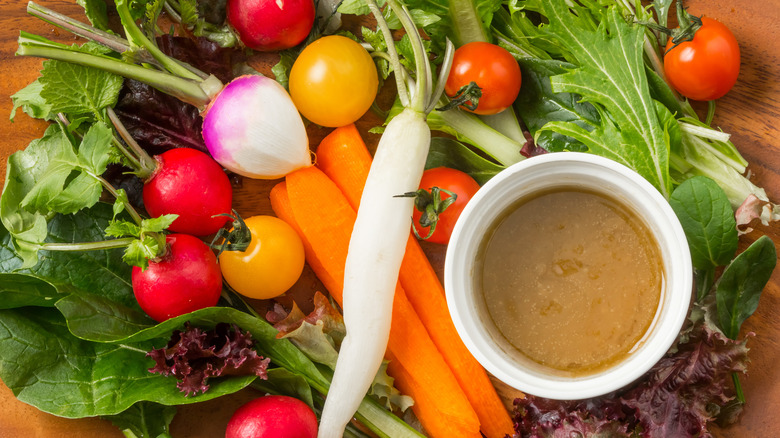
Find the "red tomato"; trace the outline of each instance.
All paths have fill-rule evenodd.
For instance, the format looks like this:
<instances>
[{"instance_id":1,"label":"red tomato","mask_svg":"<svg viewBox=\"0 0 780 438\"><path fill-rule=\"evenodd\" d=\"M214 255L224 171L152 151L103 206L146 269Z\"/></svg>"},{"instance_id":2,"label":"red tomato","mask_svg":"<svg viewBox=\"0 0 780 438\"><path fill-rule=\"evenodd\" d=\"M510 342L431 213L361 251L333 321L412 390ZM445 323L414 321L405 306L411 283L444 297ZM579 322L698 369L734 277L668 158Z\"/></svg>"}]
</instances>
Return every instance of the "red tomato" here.
<instances>
[{"instance_id":1,"label":"red tomato","mask_svg":"<svg viewBox=\"0 0 780 438\"><path fill-rule=\"evenodd\" d=\"M672 48L672 42L667 48L668 52L664 57L664 71L670 83L680 94L694 100L705 101L718 99L727 93L736 82L740 67L740 50L735 37L725 25L713 19L702 17L702 25L695 33L692 41L682 42L676 47Z\"/></svg>"},{"instance_id":2,"label":"red tomato","mask_svg":"<svg viewBox=\"0 0 780 438\"><path fill-rule=\"evenodd\" d=\"M474 113L484 115L494 114L502 111L511 105L517 97L521 84L521 73L518 62L514 58L507 50L499 46L485 42L473 42L464 45L457 49L454 54L452 67L445 86L445 93L450 97L455 96L462 87L474 82L481 88L482 94L478 101L478 105ZM460 107L472 111L464 107Z\"/></svg>"},{"instance_id":3,"label":"red tomato","mask_svg":"<svg viewBox=\"0 0 780 438\"><path fill-rule=\"evenodd\" d=\"M468 202L478 190L480 186L471 176L459 170L443 167L425 170L421 180L420 189L430 191L433 186L455 193L457 197L455 201L445 209L438 213L438 219L433 234L426 239L431 242L445 244L449 242L455 223ZM415 208L413 219L414 226L419 236L427 236L430 230L420 225L421 211ZM441 192L442 201L451 197L448 193Z\"/></svg>"}]
</instances>

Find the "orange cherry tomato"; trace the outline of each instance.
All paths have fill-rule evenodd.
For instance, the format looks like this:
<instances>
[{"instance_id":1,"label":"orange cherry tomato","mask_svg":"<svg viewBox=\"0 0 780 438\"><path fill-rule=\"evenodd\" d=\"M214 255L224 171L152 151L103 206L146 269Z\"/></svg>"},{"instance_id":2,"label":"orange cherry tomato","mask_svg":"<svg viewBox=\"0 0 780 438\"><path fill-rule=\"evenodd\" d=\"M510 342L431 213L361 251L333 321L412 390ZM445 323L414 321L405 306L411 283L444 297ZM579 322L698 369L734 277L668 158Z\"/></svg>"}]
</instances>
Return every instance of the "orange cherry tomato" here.
<instances>
[{"instance_id":1,"label":"orange cherry tomato","mask_svg":"<svg viewBox=\"0 0 780 438\"><path fill-rule=\"evenodd\" d=\"M293 286L302 273L305 260L303 244L295 230L281 219L272 216L260 215L247 218L245 222L251 233L251 241L246 251L224 251L218 256L223 278L237 292L249 298L268 299L281 295Z\"/></svg>"}]
</instances>

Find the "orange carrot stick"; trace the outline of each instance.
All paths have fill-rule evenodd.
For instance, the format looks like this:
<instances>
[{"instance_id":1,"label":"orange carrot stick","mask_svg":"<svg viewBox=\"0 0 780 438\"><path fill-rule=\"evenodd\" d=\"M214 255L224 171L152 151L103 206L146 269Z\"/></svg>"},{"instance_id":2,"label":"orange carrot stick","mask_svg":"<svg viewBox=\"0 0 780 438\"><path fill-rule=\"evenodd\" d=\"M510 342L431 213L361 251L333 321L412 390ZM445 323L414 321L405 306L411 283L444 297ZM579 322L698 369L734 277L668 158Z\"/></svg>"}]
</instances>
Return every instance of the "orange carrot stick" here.
<instances>
[{"instance_id":1,"label":"orange carrot stick","mask_svg":"<svg viewBox=\"0 0 780 438\"><path fill-rule=\"evenodd\" d=\"M501 438L514 433L511 417L492 384L486 372L471 354L460 339L449 315L442 285L415 237L410 234L399 276L402 287L406 290L408 298L453 372L479 417L483 433L489 438ZM318 165L336 184L349 200L352 208L357 209L371 163L371 157L358 131L353 124L337 129L323 139L317 149Z\"/></svg>"},{"instance_id":2,"label":"orange carrot stick","mask_svg":"<svg viewBox=\"0 0 780 438\"><path fill-rule=\"evenodd\" d=\"M301 233L307 253L307 261L334 298L340 303L342 298L344 267L351 231L356 215L343 194L327 176L316 168L306 168L287 175L286 185L277 185L271 192L272 206L277 215L290 222L294 221ZM398 360L415 380L424 384L425 388L416 388L417 394L425 390L426 411L419 405L412 408L431 437L479 437L479 421L461 388L406 297L405 293L399 286L393 304L393 320L387 352Z\"/></svg>"},{"instance_id":3,"label":"orange carrot stick","mask_svg":"<svg viewBox=\"0 0 780 438\"><path fill-rule=\"evenodd\" d=\"M283 220L293 228L302 239L304 247L306 261L312 269L328 291L338 291L335 293L340 293L342 287L343 277L343 272L341 278L337 280L330 275L330 273L319 259L309 240L305 238L303 232L295 219L289 198L286 183L283 181L274 186L270 192L271 206L277 217ZM340 294L337 301L341 302Z\"/></svg>"}]
</instances>

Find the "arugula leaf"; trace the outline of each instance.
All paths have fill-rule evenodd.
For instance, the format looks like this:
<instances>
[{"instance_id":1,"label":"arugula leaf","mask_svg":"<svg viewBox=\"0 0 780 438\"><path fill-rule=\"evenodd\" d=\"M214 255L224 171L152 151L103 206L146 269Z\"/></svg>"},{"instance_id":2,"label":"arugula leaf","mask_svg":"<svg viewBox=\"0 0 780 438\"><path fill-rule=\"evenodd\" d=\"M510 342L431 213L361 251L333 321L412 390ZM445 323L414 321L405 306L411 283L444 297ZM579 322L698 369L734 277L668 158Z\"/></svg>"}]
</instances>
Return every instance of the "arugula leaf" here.
<instances>
[{"instance_id":1,"label":"arugula leaf","mask_svg":"<svg viewBox=\"0 0 780 438\"><path fill-rule=\"evenodd\" d=\"M39 79L36 80L18 92L11 96L13 107L10 114L10 120L13 121L18 108L22 108L23 111L31 117L40 119L51 120L52 116L51 106L47 102L41 95L43 87Z\"/></svg>"},{"instance_id":2,"label":"arugula leaf","mask_svg":"<svg viewBox=\"0 0 780 438\"><path fill-rule=\"evenodd\" d=\"M40 279L25 275L10 273L0 273L0 309L10 309L27 306L52 307L61 296L53 286Z\"/></svg>"},{"instance_id":3,"label":"arugula leaf","mask_svg":"<svg viewBox=\"0 0 780 438\"><path fill-rule=\"evenodd\" d=\"M98 177L106 170L112 148L111 140L113 136L112 129L102 122L94 124L84 136L78 149L75 150L67 137L62 135L57 142L45 143L47 157L45 170L39 173L34 184L21 202L21 207L33 212L45 214L52 212L67 214L96 205L103 190L102 180Z\"/></svg>"},{"instance_id":4,"label":"arugula leaf","mask_svg":"<svg viewBox=\"0 0 780 438\"><path fill-rule=\"evenodd\" d=\"M684 181L673 193L669 201L681 224L688 240L694 268L704 270L708 270L727 265L736 253L738 242L736 223L731 205L723 190L710 178L699 176Z\"/></svg>"},{"instance_id":5,"label":"arugula leaf","mask_svg":"<svg viewBox=\"0 0 780 438\"><path fill-rule=\"evenodd\" d=\"M118 414L104 417L121 430L128 437L147 438L159 438L169 436L169 427L171 422L176 414L177 408L173 406L166 406L151 402L138 402L126 410ZM128 432L134 434L129 436Z\"/></svg>"},{"instance_id":6,"label":"arugula leaf","mask_svg":"<svg viewBox=\"0 0 780 438\"><path fill-rule=\"evenodd\" d=\"M105 120L103 113L104 108L115 105L123 82L123 77L92 68L70 63L52 60L48 60L43 63L43 69L39 80L43 87L40 95L51 107L51 113L64 113L75 119L81 116L87 117L91 120Z\"/></svg>"},{"instance_id":7,"label":"arugula leaf","mask_svg":"<svg viewBox=\"0 0 780 438\"><path fill-rule=\"evenodd\" d=\"M649 181L663 194L668 197L672 188L669 172L669 145L665 140L664 131L658 117L659 108L651 97L643 61L644 26L627 23L615 6L606 9L601 17L593 17L591 10L576 3L570 7L564 0L540 2L540 11L550 22L539 29L568 50L571 63L578 67L563 74L550 77L552 92L567 92L582 96L583 101L593 103L600 115L600 125L590 132L575 123L554 121L544 126L540 131L551 131L572 137L586 145L590 152L615 160L633 169ZM598 28L592 27L597 18L602 18Z\"/></svg>"},{"instance_id":8,"label":"arugula leaf","mask_svg":"<svg viewBox=\"0 0 780 438\"><path fill-rule=\"evenodd\" d=\"M250 384L255 376L215 380L208 392L197 397L185 397L176 387L176 380L147 372L154 362L145 355L156 343L165 344L166 338L128 344L106 344L89 342L75 338L68 330L62 317L56 309L35 307L0 311L0 377L20 401L30 404L45 412L68 418L114 415L124 411L139 401L150 401L167 405L184 404L207 400L234 392Z\"/></svg>"},{"instance_id":9,"label":"arugula leaf","mask_svg":"<svg viewBox=\"0 0 780 438\"><path fill-rule=\"evenodd\" d=\"M744 320L755 312L763 289L769 280L777 262L777 255L774 242L765 234L758 239L744 251L740 254L727 266L718 282L716 290L717 309L719 324L725 335L731 339L736 339L739 334L740 327Z\"/></svg>"}]
</instances>

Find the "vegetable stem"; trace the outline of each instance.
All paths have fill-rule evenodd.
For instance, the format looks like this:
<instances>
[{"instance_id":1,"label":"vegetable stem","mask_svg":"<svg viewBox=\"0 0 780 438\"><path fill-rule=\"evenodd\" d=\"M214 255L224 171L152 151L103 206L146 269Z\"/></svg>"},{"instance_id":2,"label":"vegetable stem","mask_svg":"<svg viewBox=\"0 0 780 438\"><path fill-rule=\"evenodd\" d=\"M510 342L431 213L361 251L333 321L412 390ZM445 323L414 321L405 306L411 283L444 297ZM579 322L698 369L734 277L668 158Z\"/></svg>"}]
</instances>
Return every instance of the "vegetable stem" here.
<instances>
[{"instance_id":1,"label":"vegetable stem","mask_svg":"<svg viewBox=\"0 0 780 438\"><path fill-rule=\"evenodd\" d=\"M137 143L127 130L123 123L119 119L113 108L108 107L107 111L110 120L122 139L125 141L132 151L132 153L122 146L119 148L129 159L137 161L138 165L138 176L144 179L148 177L153 173L157 166L157 162Z\"/></svg>"},{"instance_id":2,"label":"vegetable stem","mask_svg":"<svg viewBox=\"0 0 780 438\"><path fill-rule=\"evenodd\" d=\"M404 69L400 61L397 51L393 50L388 50L389 61L395 74L394 75L396 83L398 96L403 106L406 107L410 105L411 101L404 79ZM392 32L385 20L377 20L377 26L380 30L388 47L392 47L393 41ZM383 14L375 0L366 0L366 3L371 11L376 16L380 16Z\"/></svg>"},{"instance_id":3,"label":"vegetable stem","mask_svg":"<svg viewBox=\"0 0 780 438\"><path fill-rule=\"evenodd\" d=\"M508 166L524 159L520 152L522 145L516 141L491 128L475 116L459 109L455 108L445 111L437 111L431 115L442 119L442 121L468 140L472 144L490 156L503 165ZM445 104L446 100L440 100L439 104Z\"/></svg>"},{"instance_id":4,"label":"vegetable stem","mask_svg":"<svg viewBox=\"0 0 780 438\"><path fill-rule=\"evenodd\" d=\"M126 34L130 42L147 50L153 58L157 60L164 68L174 75L187 79L198 80L202 78L166 55L151 41L146 36L137 25L131 14L126 0L120 0L115 2L117 11Z\"/></svg>"},{"instance_id":5,"label":"vegetable stem","mask_svg":"<svg viewBox=\"0 0 780 438\"><path fill-rule=\"evenodd\" d=\"M743 405L746 401L740 380L738 375L735 371L732 375L732 379L734 384L735 390L735 395L737 400Z\"/></svg>"},{"instance_id":6,"label":"vegetable stem","mask_svg":"<svg viewBox=\"0 0 780 438\"><path fill-rule=\"evenodd\" d=\"M85 170L85 172L95 179L100 182L103 187L116 199L119 199L120 195L112 185L101 176ZM130 215L135 222L140 225L142 221L142 218L132 205L128 203L124 203L124 207Z\"/></svg>"},{"instance_id":7,"label":"vegetable stem","mask_svg":"<svg viewBox=\"0 0 780 438\"><path fill-rule=\"evenodd\" d=\"M130 45L125 39L93 27L47 8L32 1L29 1L27 8L28 13L51 24L66 30L76 35L93 41L110 48L119 53L127 51L131 49ZM150 56L147 61L153 60Z\"/></svg>"},{"instance_id":8,"label":"vegetable stem","mask_svg":"<svg viewBox=\"0 0 780 438\"><path fill-rule=\"evenodd\" d=\"M102 250L120 248L126 247L132 243L136 239L132 238L119 238L116 239L92 242L60 243L49 242L40 245L39 250L55 251L83 251Z\"/></svg>"},{"instance_id":9,"label":"vegetable stem","mask_svg":"<svg viewBox=\"0 0 780 438\"><path fill-rule=\"evenodd\" d=\"M703 139L707 139L722 142L729 142L731 135L727 133L711 128L696 125L680 120L679 125L683 132L690 134Z\"/></svg>"},{"instance_id":10,"label":"vegetable stem","mask_svg":"<svg viewBox=\"0 0 780 438\"><path fill-rule=\"evenodd\" d=\"M19 47L16 54L23 56L32 56L58 60L96 68L125 77L135 79L148 84L157 89L178 98L183 101L194 105L202 110L210 101L209 97L200 86L199 82L193 80L180 78L170 74L153 70L136 65L123 62L106 56L96 55L66 48L58 47L54 44L45 44L38 40L26 38L30 34L23 34L19 39Z\"/></svg>"},{"instance_id":11,"label":"vegetable stem","mask_svg":"<svg viewBox=\"0 0 780 438\"><path fill-rule=\"evenodd\" d=\"M461 46L467 43L475 41L489 42L489 37L477 13L473 0L450 0L449 5L449 11L453 24L453 33L454 41L457 46Z\"/></svg>"}]
</instances>

